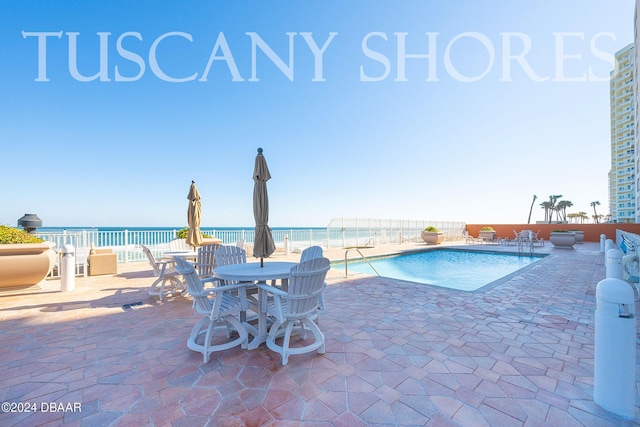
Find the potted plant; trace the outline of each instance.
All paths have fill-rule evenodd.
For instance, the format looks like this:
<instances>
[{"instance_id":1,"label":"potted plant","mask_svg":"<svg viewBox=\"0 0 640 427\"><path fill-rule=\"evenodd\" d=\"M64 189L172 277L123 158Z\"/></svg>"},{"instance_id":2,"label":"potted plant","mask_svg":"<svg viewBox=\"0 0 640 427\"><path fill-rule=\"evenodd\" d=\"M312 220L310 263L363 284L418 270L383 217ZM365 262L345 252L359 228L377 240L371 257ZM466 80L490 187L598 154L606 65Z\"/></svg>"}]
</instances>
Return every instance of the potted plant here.
<instances>
[{"instance_id":1,"label":"potted plant","mask_svg":"<svg viewBox=\"0 0 640 427\"><path fill-rule=\"evenodd\" d=\"M432 226L428 226L426 229L421 232L421 237L425 243L430 244L441 244L444 240L444 233L439 231L436 227Z\"/></svg>"},{"instance_id":2,"label":"potted plant","mask_svg":"<svg viewBox=\"0 0 640 427\"><path fill-rule=\"evenodd\" d=\"M494 240L496 235L496 231L491 227L489 226L485 226L480 229L478 238L482 240L483 241L492 241Z\"/></svg>"},{"instance_id":3,"label":"potted plant","mask_svg":"<svg viewBox=\"0 0 640 427\"><path fill-rule=\"evenodd\" d=\"M550 234L550 240L554 247L572 249L574 244L576 243L576 236L573 231L565 230L553 230Z\"/></svg>"},{"instance_id":4,"label":"potted plant","mask_svg":"<svg viewBox=\"0 0 640 427\"><path fill-rule=\"evenodd\" d=\"M52 242L47 242L32 235L23 230L6 226L0 225L0 287L33 286L43 281L53 268L56 256L53 247L56 245Z\"/></svg>"}]
</instances>

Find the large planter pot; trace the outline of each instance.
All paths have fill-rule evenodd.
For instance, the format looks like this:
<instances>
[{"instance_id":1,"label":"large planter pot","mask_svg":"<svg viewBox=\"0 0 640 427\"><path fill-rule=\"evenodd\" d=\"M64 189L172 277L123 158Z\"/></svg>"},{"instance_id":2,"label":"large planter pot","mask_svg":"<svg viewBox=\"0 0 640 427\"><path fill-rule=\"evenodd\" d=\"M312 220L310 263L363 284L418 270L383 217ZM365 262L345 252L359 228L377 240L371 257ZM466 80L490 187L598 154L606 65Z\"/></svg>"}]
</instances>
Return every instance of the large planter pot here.
<instances>
[{"instance_id":1,"label":"large planter pot","mask_svg":"<svg viewBox=\"0 0 640 427\"><path fill-rule=\"evenodd\" d=\"M574 244L576 243L575 232L550 232L550 241L555 247L572 249Z\"/></svg>"},{"instance_id":2,"label":"large planter pot","mask_svg":"<svg viewBox=\"0 0 640 427\"><path fill-rule=\"evenodd\" d=\"M22 244L0 244L0 287L32 286L41 283L51 271L55 263L56 255L52 248L56 245L52 242L42 242L44 243Z\"/></svg>"},{"instance_id":3,"label":"large planter pot","mask_svg":"<svg viewBox=\"0 0 640 427\"><path fill-rule=\"evenodd\" d=\"M443 242L444 240L444 233L440 232L432 232L422 231L421 233L421 237L425 243L430 244L439 244Z\"/></svg>"},{"instance_id":4,"label":"large planter pot","mask_svg":"<svg viewBox=\"0 0 640 427\"><path fill-rule=\"evenodd\" d=\"M583 243L584 239L584 231L580 230L571 230L571 232L575 233L575 243Z\"/></svg>"}]
</instances>

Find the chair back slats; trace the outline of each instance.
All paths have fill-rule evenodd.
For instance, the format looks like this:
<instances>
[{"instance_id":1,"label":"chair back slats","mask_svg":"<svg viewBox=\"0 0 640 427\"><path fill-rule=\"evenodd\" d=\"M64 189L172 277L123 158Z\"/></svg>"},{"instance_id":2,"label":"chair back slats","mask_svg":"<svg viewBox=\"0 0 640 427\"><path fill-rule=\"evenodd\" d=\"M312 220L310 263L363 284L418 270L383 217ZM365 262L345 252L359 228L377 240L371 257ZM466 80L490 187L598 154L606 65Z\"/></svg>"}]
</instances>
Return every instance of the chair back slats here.
<instances>
[{"instance_id":1,"label":"chair back slats","mask_svg":"<svg viewBox=\"0 0 640 427\"><path fill-rule=\"evenodd\" d=\"M186 243L186 239L179 239L177 238L170 241L169 244L170 251L188 251L194 249L187 245Z\"/></svg>"},{"instance_id":2,"label":"chair back slats","mask_svg":"<svg viewBox=\"0 0 640 427\"><path fill-rule=\"evenodd\" d=\"M149 262L153 269L155 277L159 277L161 272L158 264L155 258L148 247L144 245L141 245L142 250L143 252L146 256Z\"/></svg>"},{"instance_id":3,"label":"chair back slats","mask_svg":"<svg viewBox=\"0 0 640 427\"><path fill-rule=\"evenodd\" d=\"M214 257L215 251L222 245L216 244L212 244L199 247L196 265L198 274L201 277L213 277L213 271L217 265Z\"/></svg>"},{"instance_id":4,"label":"chair back slats","mask_svg":"<svg viewBox=\"0 0 640 427\"><path fill-rule=\"evenodd\" d=\"M321 247L319 246L312 246L303 250L301 254L300 261L300 262L304 262L315 258L322 258L323 256L323 251Z\"/></svg>"},{"instance_id":5,"label":"chair back slats","mask_svg":"<svg viewBox=\"0 0 640 427\"><path fill-rule=\"evenodd\" d=\"M208 314L211 312L212 304L205 291L202 283L198 277L193 266L183 259L179 257L176 261L176 269L183 277L187 285L187 289L193 300L193 308L199 313L204 314Z\"/></svg>"},{"instance_id":6,"label":"chair back slats","mask_svg":"<svg viewBox=\"0 0 640 427\"><path fill-rule=\"evenodd\" d=\"M330 267L330 263L328 259L324 258L312 258L293 267L290 271L287 295L282 297L285 303L285 316L290 318L295 317L305 317L317 310L320 296L326 286L325 282L326 274Z\"/></svg>"},{"instance_id":7,"label":"chair back slats","mask_svg":"<svg viewBox=\"0 0 640 427\"><path fill-rule=\"evenodd\" d=\"M220 266L225 265L238 264L242 263L246 263L246 251L243 249L236 246L222 245L215 249L214 255L216 264Z\"/></svg>"},{"instance_id":8,"label":"chair back slats","mask_svg":"<svg viewBox=\"0 0 640 427\"><path fill-rule=\"evenodd\" d=\"M236 246L225 245L221 245L215 250L214 255L216 265L220 266L236 264L242 264L246 263L246 251L243 249ZM239 281L223 280L222 283L226 285L233 284L237 284Z\"/></svg>"}]
</instances>

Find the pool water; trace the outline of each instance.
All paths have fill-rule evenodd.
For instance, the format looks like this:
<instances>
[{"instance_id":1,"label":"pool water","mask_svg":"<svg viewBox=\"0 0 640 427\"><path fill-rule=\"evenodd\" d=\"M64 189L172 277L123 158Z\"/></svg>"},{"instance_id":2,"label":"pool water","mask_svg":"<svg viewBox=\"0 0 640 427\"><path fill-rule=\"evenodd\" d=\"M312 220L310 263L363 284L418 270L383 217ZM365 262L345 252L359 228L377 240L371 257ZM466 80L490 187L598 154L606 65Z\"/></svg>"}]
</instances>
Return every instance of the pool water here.
<instances>
[{"instance_id":1,"label":"pool water","mask_svg":"<svg viewBox=\"0 0 640 427\"><path fill-rule=\"evenodd\" d=\"M396 279L466 291L473 291L512 273L542 258L535 256L522 256L506 254L452 250L433 250L413 254L374 258L369 260L381 276ZM350 260L348 264L349 273L357 272L369 274L375 274L369 265L364 261ZM344 268L344 263L334 264L335 268Z\"/></svg>"}]
</instances>

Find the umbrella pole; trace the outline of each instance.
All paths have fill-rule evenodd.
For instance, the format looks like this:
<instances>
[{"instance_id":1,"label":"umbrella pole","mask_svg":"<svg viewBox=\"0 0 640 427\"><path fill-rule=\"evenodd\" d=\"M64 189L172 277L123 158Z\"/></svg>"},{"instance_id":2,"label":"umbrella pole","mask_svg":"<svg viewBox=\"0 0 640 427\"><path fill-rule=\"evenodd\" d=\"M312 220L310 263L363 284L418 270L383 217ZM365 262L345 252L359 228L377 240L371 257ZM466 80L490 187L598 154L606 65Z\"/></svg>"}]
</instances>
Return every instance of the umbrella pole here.
<instances>
[{"instance_id":1,"label":"umbrella pole","mask_svg":"<svg viewBox=\"0 0 640 427\"><path fill-rule=\"evenodd\" d=\"M264 266L264 259L262 256L260 259L260 267L263 268Z\"/></svg>"}]
</instances>

